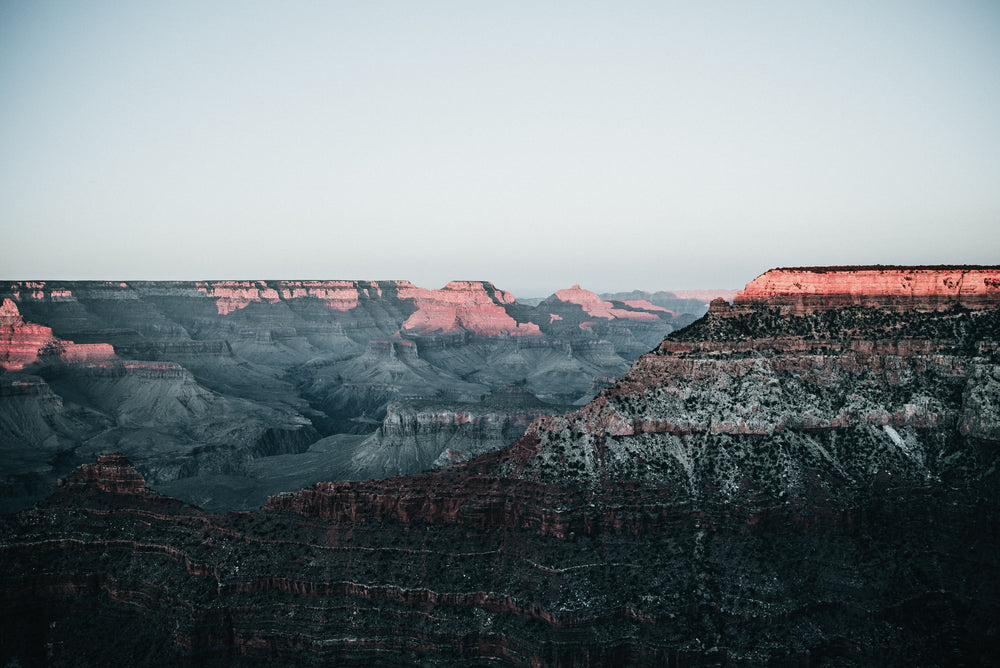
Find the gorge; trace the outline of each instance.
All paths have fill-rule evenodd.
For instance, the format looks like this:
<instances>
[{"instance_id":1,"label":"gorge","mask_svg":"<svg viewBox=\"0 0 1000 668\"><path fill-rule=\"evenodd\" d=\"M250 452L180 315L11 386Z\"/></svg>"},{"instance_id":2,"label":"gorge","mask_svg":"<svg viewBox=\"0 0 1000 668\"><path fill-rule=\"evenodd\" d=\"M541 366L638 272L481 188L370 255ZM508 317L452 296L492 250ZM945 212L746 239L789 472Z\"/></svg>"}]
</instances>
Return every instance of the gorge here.
<instances>
[{"instance_id":1,"label":"gorge","mask_svg":"<svg viewBox=\"0 0 1000 668\"><path fill-rule=\"evenodd\" d=\"M483 303L456 307L451 296L402 304L384 298L400 284L330 285L302 305L283 296L319 286L230 286L178 317L180 297L137 286L128 328L111 304L53 285L51 316L29 299L4 309L9 321L44 322L61 341L111 342L116 356L82 362L85 373L62 359L32 375L11 367L6 394L23 402L23 425L46 425L42 450L83 425L126 455L76 448L74 456L101 455L70 470L56 491L30 508L1 517L0 661L38 664L399 665L991 665L1000 661L1000 536L997 456L1000 428L1000 267L836 267L772 269L728 301L716 299L702 318L663 334L617 379L612 365L654 335L650 314L664 324L651 298L603 299L569 293L522 306L482 283ZM361 424L334 407L392 407L377 433L358 438L405 442L442 411L434 401L389 397L385 387L428 387L449 355L467 364L439 399L459 404L472 398L499 408L488 418L452 410L448 429L479 423L481 433L503 434L510 405L535 419L514 444L444 468L377 480L334 480L271 496L261 508L217 515L150 489L135 460L156 444L133 407L110 416L93 397L56 409L55 389L75 398L65 377L100 378L101 397L131 373L152 375L188 406L191 444L248 401L271 412L246 425L262 461L294 457L296 432L307 442L330 424ZM268 372L263 351L298 360L308 390L300 403L267 404L267 392L293 380ZM189 368L155 358L162 349L179 355L189 346L217 351L215 393L198 390L204 361ZM273 307L285 312L254 315L269 331L211 343L222 318ZM52 335L8 323L9 365L27 361L31 342ZM320 306L349 318L319 327L304 314ZM590 370L591 384L564 388L570 367ZM356 405L333 389L350 383L368 388ZM576 410L548 410L539 400L560 401L590 399ZM329 451L352 434L345 428L318 440ZM174 332L170 346L147 340L164 330ZM78 306L54 296L58 289L75 293ZM382 337L361 347L361 329ZM316 360L317 343L339 342ZM111 443L106 433L128 431L131 437ZM575 341L559 338L578 331L595 335ZM247 323L222 321L237 334ZM176 327L205 336L183 339ZM499 363L476 367L471 356Z\"/></svg>"},{"instance_id":2,"label":"gorge","mask_svg":"<svg viewBox=\"0 0 1000 668\"><path fill-rule=\"evenodd\" d=\"M666 333L689 323L707 309L707 302L659 292L608 300L576 286L567 293L585 305L556 296L522 302L484 281L455 281L438 290L419 288L406 281L316 281L68 282L18 281L0 285L0 437L6 456L0 472L0 510L17 510L52 492L57 479L102 453L125 453L154 488L210 510L249 509L262 505L269 494L300 489L317 481L414 473L441 463L510 444L526 428L531 416L564 412L570 404L582 405L607 383L623 374L632 360L656 346ZM410 414L420 405L406 439L383 440L379 429L386 417ZM472 427L484 421L497 425L498 433ZM435 416L426 415L427 402L434 404Z\"/></svg>"}]
</instances>

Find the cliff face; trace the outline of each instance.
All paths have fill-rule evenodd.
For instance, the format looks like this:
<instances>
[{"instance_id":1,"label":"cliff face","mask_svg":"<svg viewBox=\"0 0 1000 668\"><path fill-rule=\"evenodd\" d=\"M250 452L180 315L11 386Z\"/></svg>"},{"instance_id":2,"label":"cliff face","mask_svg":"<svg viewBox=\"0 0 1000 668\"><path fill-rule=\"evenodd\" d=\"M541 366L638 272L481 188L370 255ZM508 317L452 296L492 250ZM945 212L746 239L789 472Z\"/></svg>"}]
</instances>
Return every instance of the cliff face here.
<instances>
[{"instance_id":1,"label":"cliff face","mask_svg":"<svg viewBox=\"0 0 1000 668\"><path fill-rule=\"evenodd\" d=\"M139 483L118 458L83 470L46 501L0 523L5 576L0 582L0 660L152 663L166 660L224 664L508 663L518 665L995 665L1000 659L1000 557L997 406L1000 402L1000 308L995 304L924 309L859 305L798 313L764 300L754 305L716 303L705 318L670 337L588 405L569 415L541 419L511 447L434 473L375 481L325 483L273 498L260 511L211 516L156 494L136 493Z\"/></svg>"},{"instance_id":2,"label":"cliff face","mask_svg":"<svg viewBox=\"0 0 1000 668\"><path fill-rule=\"evenodd\" d=\"M73 363L79 363L97 360L107 360L115 357L113 347L107 344L76 344L72 341L62 341L55 337L50 328L24 321L19 312L17 306L11 299L6 298L0 306L0 368L4 371L17 371L46 357L57 357L63 361Z\"/></svg>"},{"instance_id":3,"label":"cliff face","mask_svg":"<svg viewBox=\"0 0 1000 668\"><path fill-rule=\"evenodd\" d=\"M845 267L776 269L767 272L749 283L734 299L735 304L758 304L762 302L791 308L798 313L856 305L922 310L945 308L956 305L977 309L994 305L1000 300L1000 269L993 267L913 267L874 266L857 268Z\"/></svg>"},{"instance_id":4,"label":"cliff face","mask_svg":"<svg viewBox=\"0 0 1000 668\"><path fill-rule=\"evenodd\" d=\"M391 404L382 425L360 445L343 477L349 479L380 478L392 475L404 475L467 461L485 453L500 450L522 436L531 423L539 418L553 416L573 410L572 406L546 404L524 390L510 386L475 403L452 403L423 400L406 400Z\"/></svg>"},{"instance_id":5,"label":"cliff face","mask_svg":"<svg viewBox=\"0 0 1000 668\"><path fill-rule=\"evenodd\" d=\"M513 295L495 288L491 283L478 281L452 281L441 290L405 289L400 291L401 298L413 299L418 310L402 324L402 330L409 333L422 334L467 332L484 336L541 336L540 328L532 322L518 323L503 307L515 302Z\"/></svg>"},{"instance_id":6,"label":"cliff face","mask_svg":"<svg viewBox=\"0 0 1000 668\"><path fill-rule=\"evenodd\" d=\"M439 289L422 289L406 281L245 281L179 282L13 282L0 286L0 366L8 388L20 381L46 389L36 394L0 395L0 440L11 448L0 471L0 510L28 505L72 468L108 451L125 452L153 486L195 491L197 485L176 482L193 477L220 490L212 504L223 504L231 488L231 508L248 508L244 490L263 481L254 461L262 457L304 455L311 445L332 436L371 434L382 424L389 403L419 400L470 403L514 383L551 404L584 403L598 386L626 371L631 360L655 346L669 330L688 321L654 305L616 303L603 317L586 314L580 306L553 298L554 310L565 309L567 323L550 325L552 310L518 305L512 295L484 281L455 281ZM397 454L414 463L425 458L393 448L373 459L387 463ZM400 469L377 471L366 467L367 475L386 476ZM638 317L617 317L612 311L642 314ZM203 502L206 496L192 493L187 500ZM478 442L507 445L492 437ZM346 469L325 465L326 474ZM501 429L505 439L517 430ZM585 315L591 325L578 327Z\"/></svg>"}]
</instances>

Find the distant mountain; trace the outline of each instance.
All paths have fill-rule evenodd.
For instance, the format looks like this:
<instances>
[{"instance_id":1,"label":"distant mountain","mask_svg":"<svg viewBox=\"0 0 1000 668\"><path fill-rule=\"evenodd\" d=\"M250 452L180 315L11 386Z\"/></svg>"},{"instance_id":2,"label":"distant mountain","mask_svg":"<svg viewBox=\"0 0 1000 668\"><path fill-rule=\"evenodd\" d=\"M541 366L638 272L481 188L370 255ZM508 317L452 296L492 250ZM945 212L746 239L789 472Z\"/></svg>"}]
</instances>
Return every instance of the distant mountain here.
<instances>
[{"instance_id":1,"label":"distant mountain","mask_svg":"<svg viewBox=\"0 0 1000 668\"><path fill-rule=\"evenodd\" d=\"M608 293L600 295L603 299L614 300L630 303L639 304L646 303L665 308L677 314L691 314L701 317L707 310L710 302L718 298L731 302L739 290L720 289L718 290L689 290L648 292L635 290L630 292Z\"/></svg>"}]
</instances>

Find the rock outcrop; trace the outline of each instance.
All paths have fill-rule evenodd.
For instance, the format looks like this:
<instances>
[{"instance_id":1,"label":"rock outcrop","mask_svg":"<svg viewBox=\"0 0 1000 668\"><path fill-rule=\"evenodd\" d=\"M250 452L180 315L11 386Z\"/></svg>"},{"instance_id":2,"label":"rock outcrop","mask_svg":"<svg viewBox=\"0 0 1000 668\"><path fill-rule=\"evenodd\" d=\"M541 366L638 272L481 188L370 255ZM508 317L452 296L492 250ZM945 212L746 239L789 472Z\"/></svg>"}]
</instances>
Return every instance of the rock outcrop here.
<instances>
[{"instance_id":1,"label":"rock outcrop","mask_svg":"<svg viewBox=\"0 0 1000 668\"><path fill-rule=\"evenodd\" d=\"M516 322L503 307L515 303L514 295L495 288L491 283L480 281L452 281L440 290L426 290L413 287L400 289L399 296L404 299L413 299L417 309L401 326L404 333L421 334L468 332L484 336L541 336L540 328L532 322Z\"/></svg>"},{"instance_id":2,"label":"rock outcrop","mask_svg":"<svg viewBox=\"0 0 1000 668\"><path fill-rule=\"evenodd\" d=\"M538 421L511 447L432 473L363 482L330 482L274 497L259 511L212 516L159 495L137 493L138 480L117 457L83 469L37 507L0 519L0 551L6 571L0 582L0 661L26 663L378 664L649 665L994 665L1000 661L1000 552L997 406L1000 387L1000 305L874 306L869 292L864 303L798 313L782 299L715 305L701 321L670 336L583 409Z\"/></svg>"},{"instance_id":3,"label":"rock outcrop","mask_svg":"<svg viewBox=\"0 0 1000 668\"><path fill-rule=\"evenodd\" d=\"M4 371L17 371L36 362L55 357L68 363L78 363L115 358L113 347L107 344L77 344L72 341L63 341L54 336L50 328L24 321L15 303L7 297L0 306L0 368Z\"/></svg>"},{"instance_id":4,"label":"rock outcrop","mask_svg":"<svg viewBox=\"0 0 1000 668\"><path fill-rule=\"evenodd\" d=\"M654 306L647 307L639 302L630 305L636 310L615 308L613 302L605 301L597 294L581 288L578 284L568 289L559 290L554 293L555 297L562 301L580 305L588 315L609 320L619 318L630 319L644 319L649 320L656 319L656 315L649 311L659 310Z\"/></svg>"},{"instance_id":5,"label":"rock outcrop","mask_svg":"<svg viewBox=\"0 0 1000 668\"><path fill-rule=\"evenodd\" d=\"M853 305L861 305L921 310L947 308L957 304L971 309L994 306L1000 298L1000 269L995 267L969 266L908 267L902 266L867 266L863 267L814 267L773 269L751 281L734 299L736 305L766 303L792 309L795 313L804 313L819 309L830 309Z\"/></svg>"},{"instance_id":6,"label":"rock outcrop","mask_svg":"<svg viewBox=\"0 0 1000 668\"><path fill-rule=\"evenodd\" d=\"M151 490L147 489L145 479L132 466L129 460L121 454L112 454L98 457L94 463L81 466L67 478L60 481L60 485L69 488L91 489L118 495L151 494Z\"/></svg>"},{"instance_id":7,"label":"rock outcrop","mask_svg":"<svg viewBox=\"0 0 1000 668\"><path fill-rule=\"evenodd\" d=\"M527 391L513 386L496 392L475 403L453 403L415 399L396 402L388 407L387 414L380 427L360 445L343 477L347 479L379 478L410 474L463 462L485 453L500 450L522 436L531 423L539 418L557 415L573 410L572 406L546 404Z\"/></svg>"}]
</instances>

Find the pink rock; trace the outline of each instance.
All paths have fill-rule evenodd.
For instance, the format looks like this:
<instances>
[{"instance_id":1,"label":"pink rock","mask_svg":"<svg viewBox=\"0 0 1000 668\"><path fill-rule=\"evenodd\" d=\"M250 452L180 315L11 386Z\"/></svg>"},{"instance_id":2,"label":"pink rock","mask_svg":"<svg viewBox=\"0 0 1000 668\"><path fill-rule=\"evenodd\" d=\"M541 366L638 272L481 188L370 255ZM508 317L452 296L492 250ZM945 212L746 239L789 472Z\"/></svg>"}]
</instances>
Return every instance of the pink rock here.
<instances>
[{"instance_id":1,"label":"pink rock","mask_svg":"<svg viewBox=\"0 0 1000 668\"><path fill-rule=\"evenodd\" d=\"M110 344L75 344L71 341L63 341L54 336L50 328L24 321L15 302L6 298L0 306L0 367L5 371L17 371L37 361L42 353L56 355L65 362L75 363L116 358L113 348Z\"/></svg>"},{"instance_id":2,"label":"pink rock","mask_svg":"<svg viewBox=\"0 0 1000 668\"><path fill-rule=\"evenodd\" d=\"M13 296L19 300L25 299L37 301L70 301L74 299L70 290L66 289L57 289L48 287L46 282L22 282L10 284Z\"/></svg>"},{"instance_id":3,"label":"pink rock","mask_svg":"<svg viewBox=\"0 0 1000 668\"><path fill-rule=\"evenodd\" d=\"M65 362L72 363L82 363L100 360L108 360L116 358L113 346L106 343L84 344L76 344L72 342L64 342L59 353L60 358Z\"/></svg>"},{"instance_id":4,"label":"pink rock","mask_svg":"<svg viewBox=\"0 0 1000 668\"><path fill-rule=\"evenodd\" d=\"M197 289L208 297L216 300L216 307L220 315L226 315L256 302L275 303L279 301L310 297L322 300L327 307L341 311L351 310L359 304L359 294L357 283L353 281L277 281L274 287L263 281L212 281L196 283Z\"/></svg>"},{"instance_id":5,"label":"pink rock","mask_svg":"<svg viewBox=\"0 0 1000 668\"><path fill-rule=\"evenodd\" d=\"M932 309L957 304L972 308L1000 304L1000 267L935 266L931 267L861 266L857 267L818 267L773 269L752 280L734 299L735 305L765 302L789 307L798 312L841 307L854 304L876 306L928 308Z\"/></svg>"},{"instance_id":6,"label":"pink rock","mask_svg":"<svg viewBox=\"0 0 1000 668\"><path fill-rule=\"evenodd\" d=\"M6 298L0 306L0 326L5 325L12 325L21 322L21 316L15 302L12 299Z\"/></svg>"},{"instance_id":7,"label":"pink rock","mask_svg":"<svg viewBox=\"0 0 1000 668\"><path fill-rule=\"evenodd\" d=\"M6 371L19 370L36 361L41 349L58 341L49 327L24 322L14 301L6 298L0 308L0 366Z\"/></svg>"},{"instance_id":8,"label":"pink rock","mask_svg":"<svg viewBox=\"0 0 1000 668\"><path fill-rule=\"evenodd\" d=\"M658 319L654 313L630 311L622 309L614 309L612 303L602 300L599 295L588 290L583 289L576 283L570 288L556 291L555 296L562 301L580 305L588 315L605 319Z\"/></svg>"},{"instance_id":9,"label":"pink rock","mask_svg":"<svg viewBox=\"0 0 1000 668\"><path fill-rule=\"evenodd\" d=\"M429 290L415 287L407 282L400 282L398 292L400 299L413 299L417 309L403 324L402 331L414 333L452 333L464 331L486 336L504 336L542 335L540 329L535 323L519 323L506 312L502 305L515 302L512 294L495 288L491 283L475 281L452 281L441 290Z\"/></svg>"},{"instance_id":10,"label":"pink rock","mask_svg":"<svg viewBox=\"0 0 1000 668\"><path fill-rule=\"evenodd\" d=\"M628 300L624 302L627 306L639 309L643 309L649 311L661 311L672 315L676 315L674 312L661 306L655 305L647 300L641 299L643 300Z\"/></svg>"}]
</instances>

